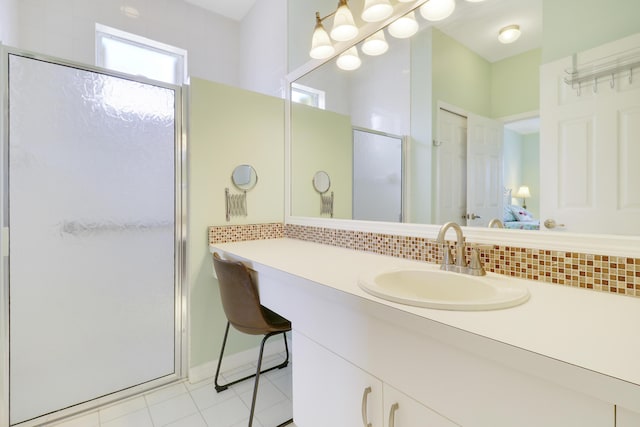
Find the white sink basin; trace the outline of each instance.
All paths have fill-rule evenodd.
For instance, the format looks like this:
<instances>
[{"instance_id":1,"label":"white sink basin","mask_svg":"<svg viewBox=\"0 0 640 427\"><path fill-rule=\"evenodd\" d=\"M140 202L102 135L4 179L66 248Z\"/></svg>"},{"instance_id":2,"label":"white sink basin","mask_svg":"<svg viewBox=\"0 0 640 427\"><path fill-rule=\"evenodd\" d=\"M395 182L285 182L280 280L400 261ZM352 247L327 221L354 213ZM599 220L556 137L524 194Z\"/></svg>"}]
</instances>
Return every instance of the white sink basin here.
<instances>
[{"instance_id":1,"label":"white sink basin","mask_svg":"<svg viewBox=\"0 0 640 427\"><path fill-rule=\"evenodd\" d=\"M529 298L529 290L523 286L517 286L495 277L489 276L479 277L433 269L410 268L404 269L389 270L364 274L358 279L358 283L361 288L372 295L394 302L410 305L438 309L466 311L491 310L512 307L526 302Z\"/></svg>"}]
</instances>

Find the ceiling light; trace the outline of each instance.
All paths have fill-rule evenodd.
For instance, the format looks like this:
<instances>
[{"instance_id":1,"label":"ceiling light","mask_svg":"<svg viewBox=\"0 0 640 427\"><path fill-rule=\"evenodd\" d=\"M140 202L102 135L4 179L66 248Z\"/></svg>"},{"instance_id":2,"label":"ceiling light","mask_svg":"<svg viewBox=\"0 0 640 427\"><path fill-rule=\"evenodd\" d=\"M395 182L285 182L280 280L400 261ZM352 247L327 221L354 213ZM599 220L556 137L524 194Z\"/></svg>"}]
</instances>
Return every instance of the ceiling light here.
<instances>
[{"instance_id":1,"label":"ceiling light","mask_svg":"<svg viewBox=\"0 0 640 427\"><path fill-rule=\"evenodd\" d=\"M429 0L420 7L420 12L422 16L426 19L430 21L439 21L444 19L450 16L453 12L455 8L455 0Z\"/></svg>"},{"instance_id":2,"label":"ceiling light","mask_svg":"<svg viewBox=\"0 0 640 427\"><path fill-rule=\"evenodd\" d=\"M357 48L353 46L341 54L340 55L337 60L337 65L340 69L348 71L354 70L360 67L361 63L358 53Z\"/></svg>"},{"instance_id":3,"label":"ceiling light","mask_svg":"<svg viewBox=\"0 0 640 427\"><path fill-rule=\"evenodd\" d=\"M311 58L320 59L326 59L335 53L335 49L333 46L329 36L322 24L320 16L318 12L316 12L316 26L313 33L311 49L309 53Z\"/></svg>"},{"instance_id":4,"label":"ceiling light","mask_svg":"<svg viewBox=\"0 0 640 427\"><path fill-rule=\"evenodd\" d=\"M419 25L416 20L414 11L412 11L406 15L401 17L389 25L388 30L390 35L397 38L406 38L410 37L416 33L419 29Z\"/></svg>"},{"instance_id":5,"label":"ceiling light","mask_svg":"<svg viewBox=\"0 0 640 427\"><path fill-rule=\"evenodd\" d=\"M502 28L499 32L498 39L501 43L506 44L514 42L520 37L521 33L519 25L510 25Z\"/></svg>"},{"instance_id":6,"label":"ceiling light","mask_svg":"<svg viewBox=\"0 0 640 427\"><path fill-rule=\"evenodd\" d=\"M126 16L130 18L138 18L140 15L139 10L132 6L120 6L120 11Z\"/></svg>"},{"instance_id":7,"label":"ceiling light","mask_svg":"<svg viewBox=\"0 0 640 427\"><path fill-rule=\"evenodd\" d=\"M355 24L353 16L347 4L347 0L340 0L338 9L336 10L334 18L333 27L330 34L332 39L339 41L347 41L355 38L358 34L358 29Z\"/></svg>"},{"instance_id":8,"label":"ceiling light","mask_svg":"<svg viewBox=\"0 0 640 427\"><path fill-rule=\"evenodd\" d=\"M378 22L383 20L390 16L393 12L393 7L389 2L389 0L365 0L365 2L361 17L364 21L369 22Z\"/></svg>"},{"instance_id":9,"label":"ceiling light","mask_svg":"<svg viewBox=\"0 0 640 427\"><path fill-rule=\"evenodd\" d=\"M380 30L369 37L365 40L361 48L363 53L371 56L375 56L380 55L384 53L388 50L389 46L385 38L384 31Z\"/></svg>"}]
</instances>

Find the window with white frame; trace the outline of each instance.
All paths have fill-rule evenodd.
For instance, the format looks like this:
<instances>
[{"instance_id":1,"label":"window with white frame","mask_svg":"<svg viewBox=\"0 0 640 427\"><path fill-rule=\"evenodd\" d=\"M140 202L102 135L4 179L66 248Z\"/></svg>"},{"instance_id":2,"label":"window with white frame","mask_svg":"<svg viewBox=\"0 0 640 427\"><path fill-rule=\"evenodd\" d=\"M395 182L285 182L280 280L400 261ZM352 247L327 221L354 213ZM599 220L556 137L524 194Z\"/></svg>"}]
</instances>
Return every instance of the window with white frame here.
<instances>
[{"instance_id":1,"label":"window with white frame","mask_svg":"<svg viewBox=\"0 0 640 427\"><path fill-rule=\"evenodd\" d=\"M96 65L105 68L134 75L140 75L150 79L178 85L188 83L187 64L187 51L182 49L119 30L100 24L96 24Z\"/></svg>"},{"instance_id":2,"label":"window with white frame","mask_svg":"<svg viewBox=\"0 0 640 427\"><path fill-rule=\"evenodd\" d=\"M296 83L292 83L291 88L291 101L311 106L322 109L325 109L325 92L321 90L306 86Z\"/></svg>"}]
</instances>

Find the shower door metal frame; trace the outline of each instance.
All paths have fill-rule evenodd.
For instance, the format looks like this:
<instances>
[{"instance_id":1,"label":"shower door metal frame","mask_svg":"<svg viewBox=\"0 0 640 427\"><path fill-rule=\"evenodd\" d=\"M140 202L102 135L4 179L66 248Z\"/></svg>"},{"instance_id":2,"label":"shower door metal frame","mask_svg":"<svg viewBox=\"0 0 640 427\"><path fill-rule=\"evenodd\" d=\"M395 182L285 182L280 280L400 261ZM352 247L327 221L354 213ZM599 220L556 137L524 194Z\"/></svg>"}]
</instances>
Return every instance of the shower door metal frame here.
<instances>
[{"instance_id":1,"label":"shower door metal frame","mask_svg":"<svg viewBox=\"0 0 640 427\"><path fill-rule=\"evenodd\" d=\"M67 417L96 408L101 405L123 399L139 393L177 381L185 377L188 369L188 353L187 309L188 299L186 246L187 242L188 171L187 152L187 87L169 84L101 68L10 47L0 44L0 140L2 145L0 151L0 317L0 427L10 427L10 407L9 403L10 375L9 278L10 221L9 213L9 56L14 55L86 71L98 73L131 81L174 90L174 220L174 373L145 383L133 386L87 402L81 403L14 425L22 427L30 427Z\"/></svg>"}]
</instances>

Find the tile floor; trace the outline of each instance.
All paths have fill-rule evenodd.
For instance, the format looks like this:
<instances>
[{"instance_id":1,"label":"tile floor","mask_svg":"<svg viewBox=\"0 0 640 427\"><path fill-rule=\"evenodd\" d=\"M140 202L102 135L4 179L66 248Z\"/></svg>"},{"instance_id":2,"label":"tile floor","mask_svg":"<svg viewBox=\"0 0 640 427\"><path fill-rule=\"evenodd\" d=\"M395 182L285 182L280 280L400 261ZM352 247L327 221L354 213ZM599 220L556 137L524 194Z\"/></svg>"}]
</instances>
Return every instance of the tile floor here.
<instances>
[{"instance_id":1,"label":"tile floor","mask_svg":"<svg viewBox=\"0 0 640 427\"><path fill-rule=\"evenodd\" d=\"M50 427L230 427L247 427L253 389L253 380L247 380L237 384L220 393L215 392L212 378L192 385L187 381L173 384L140 396L134 397L63 422L50 424ZM262 375L260 381L253 426L258 427L274 427L292 417L291 386L291 360L287 368L272 371ZM255 365L249 365L222 374L221 382L225 383L249 374L255 372ZM283 359L284 354L266 357L263 366L273 366Z\"/></svg>"}]
</instances>

